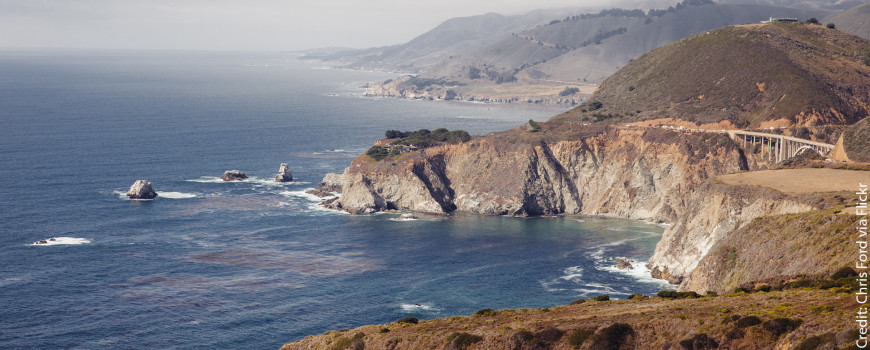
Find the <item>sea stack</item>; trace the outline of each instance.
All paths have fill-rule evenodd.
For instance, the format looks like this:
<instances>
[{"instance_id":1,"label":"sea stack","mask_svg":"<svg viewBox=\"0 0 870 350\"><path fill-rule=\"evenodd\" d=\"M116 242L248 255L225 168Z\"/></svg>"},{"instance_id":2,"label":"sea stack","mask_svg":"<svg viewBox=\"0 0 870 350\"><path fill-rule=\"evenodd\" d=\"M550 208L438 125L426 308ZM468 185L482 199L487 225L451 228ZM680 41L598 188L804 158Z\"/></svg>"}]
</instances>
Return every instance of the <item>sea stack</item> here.
<instances>
[{"instance_id":1,"label":"sea stack","mask_svg":"<svg viewBox=\"0 0 870 350\"><path fill-rule=\"evenodd\" d=\"M281 163L279 171L275 178L276 183L277 182L289 182L293 181L293 177L291 171L286 163Z\"/></svg>"},{"instance_id":2,"label":"sea stack","mask_svg":"<svg viewBox=\"0 0 870 350\"><path fill-rule=\"evenodd\" d=\"M247 179L248 177L246 174L239 170L229 170L231 171L227 171L220 177L224 181L239 181Z\"/></svg>"},{"instance_id":3,"label":"sea stack","mask_svg":"<svg viewBox=\"0 0 870 350\"><path fill-rule=\"evenodd\" d=\"M137 180L130 188L126 195L132 199L152 199L156 197L157 193L153 190L152 185L150 182L143 180Z\"/></svg>"}]
</instances>

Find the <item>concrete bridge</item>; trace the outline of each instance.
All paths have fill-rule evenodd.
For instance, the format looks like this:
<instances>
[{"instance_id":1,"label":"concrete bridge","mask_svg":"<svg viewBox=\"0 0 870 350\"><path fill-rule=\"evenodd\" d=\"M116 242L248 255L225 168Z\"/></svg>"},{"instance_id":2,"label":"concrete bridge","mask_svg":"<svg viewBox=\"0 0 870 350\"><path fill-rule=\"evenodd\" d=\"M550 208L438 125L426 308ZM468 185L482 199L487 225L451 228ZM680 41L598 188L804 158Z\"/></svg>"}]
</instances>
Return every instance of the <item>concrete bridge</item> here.
<instances>
[{"instance_id":1,"label":"concrete bridge","mask_svg":"<svg viewBox=\"0 0 870 350\"><path fill-rule=\"evenodd\" d=\"M835 147L835 145L788 136L757 132L734 130L726 130L731 138L739 143L742 142L742 147L746 149L747 145L754 146L761 143L761 157L767 157L768 161L777 162L793 157L805 149L811 149L817 152L824 157L828 155Z\"/></svg>"}]
</instances>

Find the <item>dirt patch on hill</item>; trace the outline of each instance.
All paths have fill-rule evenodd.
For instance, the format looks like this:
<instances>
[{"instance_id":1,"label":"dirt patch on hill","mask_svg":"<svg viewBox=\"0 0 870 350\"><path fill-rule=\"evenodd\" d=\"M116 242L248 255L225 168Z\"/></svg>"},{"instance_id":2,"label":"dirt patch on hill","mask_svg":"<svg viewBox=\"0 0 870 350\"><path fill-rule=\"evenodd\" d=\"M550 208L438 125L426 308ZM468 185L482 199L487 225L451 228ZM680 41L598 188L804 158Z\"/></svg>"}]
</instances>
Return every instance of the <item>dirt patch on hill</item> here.
<instances>
[{"instance_id":1,"label":"dirt patch on hill","mask_svg":"<svg viewBox=\"0 0 870 350\"><path fill-rule=\"evenodd\" d=\"M784 193L793 194L799 194L821 192L853 191L857 189L859 183L870 184L870 172L834 169L812 169L789 169L756 171L717 176L718 180L730 185L750 185L768 187Z\"/></svg>"}]
</instances>

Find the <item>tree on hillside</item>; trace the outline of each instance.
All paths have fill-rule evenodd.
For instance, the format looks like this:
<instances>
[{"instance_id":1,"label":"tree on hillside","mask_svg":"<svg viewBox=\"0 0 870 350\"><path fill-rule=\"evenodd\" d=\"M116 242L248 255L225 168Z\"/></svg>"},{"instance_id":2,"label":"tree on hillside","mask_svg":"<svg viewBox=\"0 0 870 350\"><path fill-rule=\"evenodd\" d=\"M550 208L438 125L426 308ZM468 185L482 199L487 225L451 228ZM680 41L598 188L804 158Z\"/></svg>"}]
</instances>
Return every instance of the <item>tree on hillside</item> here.
<instances>
[{"instance_id":1,"label":"tree on hillside","mask_svg":"<svg viewBox=\"0 0 870 350\"><path fill-rule=\"evenodd\" d=\"M815 24L819 24L819 21L814 17L806 20L806 23Z\"/></svg>"}]
</instances>

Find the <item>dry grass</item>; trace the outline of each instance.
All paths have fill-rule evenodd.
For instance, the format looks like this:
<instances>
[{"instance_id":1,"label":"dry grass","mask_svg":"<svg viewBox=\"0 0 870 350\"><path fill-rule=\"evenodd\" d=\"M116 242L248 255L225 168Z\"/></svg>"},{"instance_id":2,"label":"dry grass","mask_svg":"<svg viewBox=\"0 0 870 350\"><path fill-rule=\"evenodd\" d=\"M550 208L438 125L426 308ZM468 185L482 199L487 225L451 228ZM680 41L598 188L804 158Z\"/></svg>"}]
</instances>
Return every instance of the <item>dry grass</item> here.
<instances>
[{"instance_id":1,"label":"dry grass","mask_svg":"<svg viewBox=\"0 0 870 350\"><path fill-rule=\"evenodd\" d=\"M820 168L811 168L809 169L789 169L756 171L717 176L717 180L729 185L750 185L766 187L788 194L799 194L823 192L855 191L859 183L870 184L870 172Z\"/></svg>"}]
</instances>

